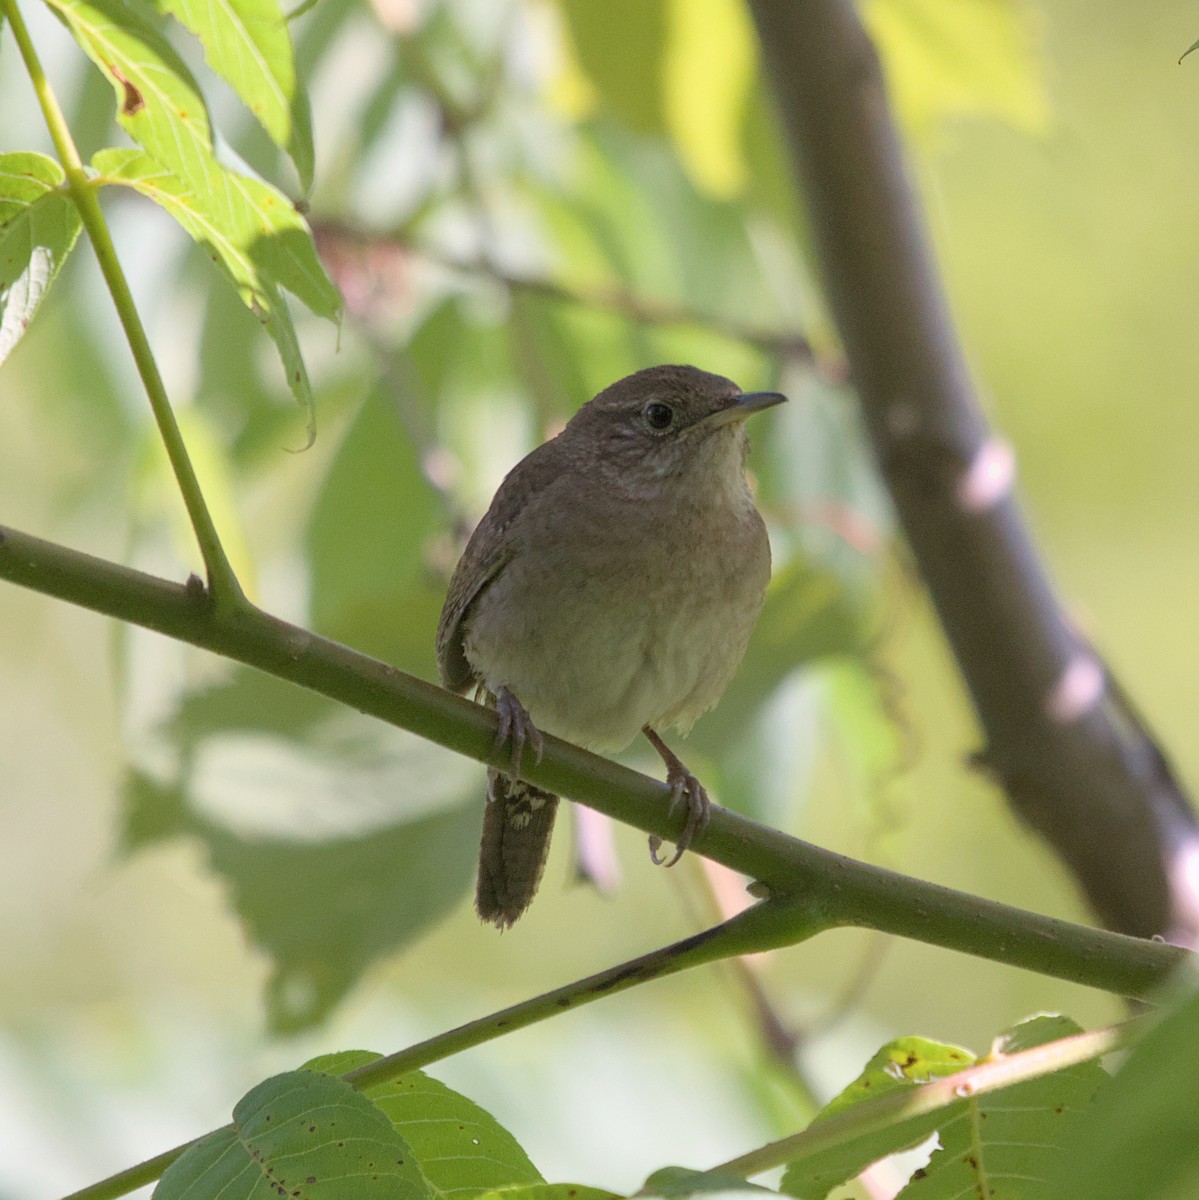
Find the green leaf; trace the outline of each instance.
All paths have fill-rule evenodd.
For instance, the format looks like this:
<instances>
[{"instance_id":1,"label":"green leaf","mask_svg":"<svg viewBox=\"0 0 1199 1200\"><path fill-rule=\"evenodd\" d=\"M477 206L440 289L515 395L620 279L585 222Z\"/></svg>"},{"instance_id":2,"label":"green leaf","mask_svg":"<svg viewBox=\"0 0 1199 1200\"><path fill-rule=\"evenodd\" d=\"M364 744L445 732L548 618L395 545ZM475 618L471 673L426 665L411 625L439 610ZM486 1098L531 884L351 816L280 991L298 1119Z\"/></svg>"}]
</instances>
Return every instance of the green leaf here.
<instances>
[{"instance_id":1,"label":"green leaf","mask_svg":"<svg viewBox=\"0 0 1199 1200\"><path fill-rule=\"evenodd\" d=\"M998 1090L970 1096L929 1113L898 1120L885 1129L855 1137L834 1148L819 1151L793 1163L784 1174L781 1190L804 1200L824 1200L831 1189L879 1159L914 1146L936 1131L941 1147L903 1193L905 1200L930 1200L981 1193L983 1186L995 1189L986 1193L1009 1200L1044 1200L1063 1195L1092 1195L1084 1190L1047 1191L1044 1187L1064 1143L1106 1076L1097 1061L1089 1061ZM923 1082L956 1073L978 1060L966 1050L910 1037L883 1048L863 1074L817 1116L815 1123L866 1100L898 1090L918 1091ZM1021 1023L1000 1037L990 1056L1015 1053L1081 1032L1075 1023L1061 1016L1038 1016Z\"/></svg>"},{"instance_id":2,"label":"green leaf","mask_svg":"<svg viewBox=\"0 0 1199 1200\"><path fill-rule=\"evenodd\" d=\"M437 1194L466 1200L487 1191L520 1184L541 1183L543 1179L514 1137L487 1112L468 1098L422 1072L418 1070L363 1091L411 1146L423 1174ZM367 1051L350 1051L321 1056L304 1065L306 1069L341 1075L375 1060L381 1056Z\"/></svg>"},{"instance_id":3,"label":"green leaf","mask_svg":"<svg viewBox=\"0 0 1199 1200\"><path fill-rule=\"evenodd\" d=\"M32 153L0 154L0 364L5 360L22 337L46 293L77 240L81 225L78 211L71 197L59 189L65 177L60 166L45 156Z\"/></svg>"},{"instance_id":4,"label":"green leaf","mask_svg":"<svg viewBox=\"0 0 1199 1200\"><path fill-rule=\"evenodd\" d=\"M278 0L151 0L160 11L174 16L201 41L209 67L229 84L255 116L272 140L291 155L305 193L310 189L315 166L309 100L297 77L288 25Z\"/></svg>"},{"instance_id":5,"label":"green leaf","mask_svg":"<svg viewBox=\"0 0 1199 1200\"><path fill-rule=\"evenodd\" d=\"M912 1148L929 1136L947 1116L945 1110L898 1121L884 1130L855 1137L833 1148L816 1152L789 1165L780 1184L780 1191L806 1200L823 1200L835 1186L858 1174L872 1163L893 1153ZM860 1102L897 1091L917 1089L923 1082L957 1073L976 1062L973 1054L963 1048L918 1037L905 1037L885 1045L871 1059L860 1076L822 1109L812 1124L853 1107Z\"/></svg>"},{"instance_id":6,"label":"green leaf","mask_svg":"<svg viewBox=\"0 0 1199 1200\"><path fill-rule=\"evenodd\" d=\"M307 1200L429 1200L433 1197L406 1142L370 1100L336 1077L300 1069L265 1080L245 1095L234 1108L232 1128L215 1131L190 1148L165 1172L153 1194L155 1200L199 1200L218 1197L222 1200L277 1200L281 1196L302 1196Z\"/></svg>"},{"instance_id":7,"label":"green leaf","mask_svg":"<svg viewBox=\"0 0 1199 1200\"><path fill-rule=\"evenodd\" d=\"M209 186L216 169L208 110L193 75L163 35L123 0L46 0L64 20L85 52L100 68L117 93L117 121L158 164L202 196Z\"/></svg>"},{"instance_id":8,"label":"green leaf","mask_svg":"<svg viewBox=\"0 0 1199 1200\"><path fill-rule=\"evenodd\" d=\"M987 1184L997 1196L1020 1200L1053 1200L1067 1193L1044 1188L1067 1138L1106 1078L1102 1066L1092 1060L964 1101L956 1119L943 1112L938 1128L941 1149L934 1153L922 1177L914 1181L904 1193L905 1200L939 1200L943 1197L967 1194ZM1011 1054L1081 1032L1079 1025L1062 1016L1037 1016L1022 1022L1002 1037L993 1053Z\"/></svg>"},{"instance_id":9,"label":"green leaf","mask_svg":"<svg viewBox=\"0 0 1199 1200\"><path fill-rule=\"evenodd\" d=\"M211 161L205 173L206 187L195 191L145 153L134 150L108 149L96 153L92 164L102 183L128 186L151 199L172 215L192 238L205 249L233 283L245 304L257 315L276 344L293 396L311 413L313 396L291 316L279 288L287 288L319 316L336 319L341 299L321 265L306 224L284 195L264 182L237 174Z\"/></svg>"},{"instance_id":10,"label":"green leaf","mask_svg":"<svg viewBox=\"0 0 1199 1200\"><path fill-rule=\"evenodd\" d=\"M677 1166L659 1168L649 1176L637 1195L651 1195L669 1198L684 1196L720 1194L724 1195L763 1193L771 1195L775 1194L772 1189L749 1183L743 1178L717 1171L700 1171Z\"/></svg>"},{"instance_id":11,"label":"green leaf","mask_svg":"<svg viewBox=\"0 0 1199 1200\"><path fill-rule=\"evenodd\" d=\"M374 960L409 943L463 900L473 876L482 788L455 807L396 822L364 834L306 842L298 829L290 836L241 836L200 815L181 793L136 773L129 781L129 842L144 840L147 829L198 836L214 870L226 883L234 906L249 936L269 954L275 966L266 991L271 1026L278 1031L295 1031L323 1019ZM301 771L315 768L315 758L286 770L281 755L266 753L255 776L274 766L282 782L297 782ZM331 785L324 794L325 805L333 805L336 793Z\"/></svg>"},{"instance_id":12,"label":"green leaf","mask_svg":"<svg viewBox=\"0 0 1199 1200\"><path fill-rule=\"evenodd\" d=\"M1079 1195L1091 1200L1184 1200L1199 1193L1199 1110L1195 1103L1195 1081L1199 1073L1199 994L1192 994L1170 1012L1135 1045L1125 1062L1099 1091L1095 1103L1058 1158L1047 1189L1048 1196Z\"/></svg>"},{"instance_id":13,"label":"green leaf","mask_svg":"<svg viewBox=\"0 0 1199 1200\"><path fill-rule=\"evenodd\" d=\"M66 178L60 164L44 155L30 152L0 154L0 230L22 214L29 205L61 186Z\"/></svg>"},{"instance_id":14,"label":"green leaf","mask_svg":"<svg viewBox=\"0 0 1199 1200\"><path fill-rule=\"evenodd\" d=\"M111 149L98 152L91 163L103 182L127 185L150 197L172 214L196 240L217 254L251 307L261 298L256 288L263 277L289 290L318 316L334 319L340 311L341 298L321 264L309 228L288 198L265 182L241 175L215 164L204 174L204 187L197 193L178 177L156 165L151 158L130 150Z\"/></svg>"},{"instance_id":15,"label":"green leaf","mask_svg":"<svg viewBox=\"0 0 1199 1200\"><path fill-rule=\"evenodd\" d=\"M531 1183L499 1189L495 1189L482 1193L479 1200L613 1200L615 1194L610 1190L569 1183Z\"/></svg>"}]
</instances>

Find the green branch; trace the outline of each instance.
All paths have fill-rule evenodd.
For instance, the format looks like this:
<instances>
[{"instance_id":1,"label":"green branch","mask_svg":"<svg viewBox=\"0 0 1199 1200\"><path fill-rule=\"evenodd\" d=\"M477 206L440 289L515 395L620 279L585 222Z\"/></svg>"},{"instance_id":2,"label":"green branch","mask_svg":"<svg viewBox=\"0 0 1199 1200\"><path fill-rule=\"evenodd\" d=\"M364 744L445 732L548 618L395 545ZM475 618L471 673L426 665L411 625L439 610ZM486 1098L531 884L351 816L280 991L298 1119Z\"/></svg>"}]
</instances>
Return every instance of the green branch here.
<instances>
[{"instance_id":1,"label":"green branch","mask_svg":"<svg viewBox=\"0 0 1199 1200\"><path fill-rule=\"evenodd\" d=\"M0 0L0 10L7 16L76 205L108 287L141 378L202 555L212 593L218 604L236 607L245 603L243 592L221 544L173 412L147 336L95 192L61 108L50 85L15 0Z\"/></svg>"},{"instance_id":2,"label":"green branch","mask_svg":"<svg viewBox=\"0 0 1199 1200\"><path fill-rule=\"evenodd\" d=\"M1079 926L945 888L850 859L799 840L716 806L710 824L695 844L695 850L759 881L770 895L805 899L821 929L851 925L872 928L1132 997L1150 994L1184 955L1177 947ZM420 679L253 608L216 606L198 578L179 586L0 526L0 577L214 652L292 682L482 762L503 765L494 748L494 713ZM542 761L525 769L529 781L654 835L673 840L681 832L681 818L671 818L667 785L549 736Z\"/></svg>"}]
</instances>

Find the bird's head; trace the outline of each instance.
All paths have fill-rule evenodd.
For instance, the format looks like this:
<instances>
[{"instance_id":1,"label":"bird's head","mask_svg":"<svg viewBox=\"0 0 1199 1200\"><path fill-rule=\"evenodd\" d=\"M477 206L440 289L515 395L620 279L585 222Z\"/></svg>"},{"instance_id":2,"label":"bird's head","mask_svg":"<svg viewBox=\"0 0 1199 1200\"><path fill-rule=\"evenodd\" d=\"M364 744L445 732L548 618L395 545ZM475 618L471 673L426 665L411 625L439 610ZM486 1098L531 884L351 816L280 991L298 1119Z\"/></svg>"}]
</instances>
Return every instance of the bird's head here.
<instances>
[{"instance_id":1,"label":"bird's head","mask_svg":"<svg viewBox=\"0 0 1199 1200\"><path fill-rule=\"evenodd\" d=\"M750 415L786 400L782 394L773 392L744 393L727 378L684 365L664 365L641 370L612 384L581 408L562 433L582 452L588 451L626 476L635 472L648 480L715 471L723 475L730 465L740 471L747 445L743 424Z\"/></svg>"}]
</instances>

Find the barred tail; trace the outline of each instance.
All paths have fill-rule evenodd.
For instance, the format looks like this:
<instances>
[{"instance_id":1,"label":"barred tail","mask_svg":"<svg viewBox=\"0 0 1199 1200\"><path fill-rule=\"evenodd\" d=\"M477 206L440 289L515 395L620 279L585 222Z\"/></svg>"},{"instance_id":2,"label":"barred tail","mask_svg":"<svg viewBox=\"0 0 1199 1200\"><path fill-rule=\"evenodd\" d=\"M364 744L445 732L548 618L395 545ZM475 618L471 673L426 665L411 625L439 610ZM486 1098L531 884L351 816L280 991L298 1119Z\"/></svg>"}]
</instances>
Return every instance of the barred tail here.
<instances>
[{"instance_id":1,"label":"barred tail","mask_svg":"<svg viewBox=\"0 0 1199 1200\"><path fill-rule=\"evenodd\" d=\"M481 920L493 923L502 930L510 926L525 912L535 895L544 870L559 799L556 795L520 781L513 783L505 773L490 768L488 775L488 789L480 849L476 902L476 910Z\"/></svg>"}]
</instances>

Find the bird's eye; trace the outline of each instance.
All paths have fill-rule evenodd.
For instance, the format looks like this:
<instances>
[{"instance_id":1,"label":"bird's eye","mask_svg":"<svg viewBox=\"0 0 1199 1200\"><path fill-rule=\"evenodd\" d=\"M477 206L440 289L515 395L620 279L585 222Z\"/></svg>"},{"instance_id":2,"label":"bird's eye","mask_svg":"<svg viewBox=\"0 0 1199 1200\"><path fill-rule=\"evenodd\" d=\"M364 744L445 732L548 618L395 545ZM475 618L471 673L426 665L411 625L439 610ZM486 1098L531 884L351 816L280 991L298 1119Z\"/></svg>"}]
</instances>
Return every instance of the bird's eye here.
<instances>
[{"instance_id":1,"label":"bird's eye","mask_svg":"<svg viewBox=\"0 0 1199 1200\"><path fill-rule=\"evenodd\" d=\"M670 405L660 402L651 402L644 408L644 415L647 422L654 431L663 431L670 427L674 419L674 410Z\"/></svg>"}]
</instances>

